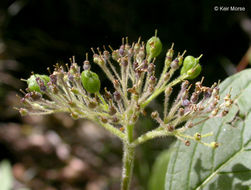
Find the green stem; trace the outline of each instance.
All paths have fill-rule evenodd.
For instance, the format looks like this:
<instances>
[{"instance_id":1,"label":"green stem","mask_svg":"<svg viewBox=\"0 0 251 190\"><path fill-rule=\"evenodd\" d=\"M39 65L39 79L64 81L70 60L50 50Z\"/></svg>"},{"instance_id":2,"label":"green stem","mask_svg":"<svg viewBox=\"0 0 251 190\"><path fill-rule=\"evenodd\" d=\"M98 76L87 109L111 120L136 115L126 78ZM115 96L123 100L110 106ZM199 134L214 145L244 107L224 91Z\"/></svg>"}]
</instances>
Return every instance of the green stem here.
<instances>
[{"instance_id":1,"label":"green stem","mask_svg":"<svg viewBox=\"0 0 251 190\"><path fill-rule=\"evenodd\" d=\"M94 120L100 125L113 134L118 137L119 137L123 142L126 138L125 134L118 129L107 123L103 123L98 119L100 118L95 118Z\"/></svg>"},{"instance_id":2,"label":"green stem","mask_svg":"<svg viewBox=\"0 0 251 190\"><path fill-rule=\"evenodd\" d=\"M155 91L146 101L141 104L141 108L144 108L154 99L168 87L171 87L181 82L182 81L186 78L187 78L187 75L181 75L181 76L174 80L166 86L163 87Z\"/></svg>"},{"instance_id":3,"label":"green stem","mask_svg":"<svg viewBox=\"0 0 251 190\"><path fill-rule=\"evenodd\" d=\"M132 123L131 125L127 125L127 133L128 141L130 144L133 140L133 130L134 126Z\"/></svg>"},{"instance_id":4,"label":"green stem","mask_svg":"<svg viewBox=\"0 0 251 190\"><path fill-rule=\"evenodd\" d=\"M126 143L124 144L123 159L122 177L121 188L121 190L129 190L130 186L131 179L133 171L134 159L135 148L131 146L129 146L131 145Z\"/></svg>"},{"instance_id":5,"label":"green stem","mask_svg":"<svg viewBox=\"0 0 251 190\"><path fill-rule=\"evenodd\" d=\"M105 111L108 111L109 110L109 106L108 105L104 99L101 95L100 92L98 92L96 93L100 100L102 101Z\"/></svg>"},{"instance_id":6,"label":"green stem","mask_svg":"<svg viewBox=\"0 0 251 190\"><path fill-rule=\"evenodd\" d=\"M133 171L134 156L135 148L136 147L132 146L133 138L133 132L134 124L127 124L126 127L126 135L127 141L123 141L124 146L123 149L123 160L122 177L121 186L121 190L129 190L130 186L130 182L132 177Z\"/></svg>"},{"instance_id":7,"label":"green stem","mask_svg":"<svg viewBox=\"0 0 251 190\"><path fill-rule=\"evenodd\" d=\"M148 132L144 134L139 137L134 141L133 140L132 146L135 147L149 140L159 137L169 136L173 135L173 133L163 129L162 127L159 127L154 130Z\"/></svg>"}]
</instances>

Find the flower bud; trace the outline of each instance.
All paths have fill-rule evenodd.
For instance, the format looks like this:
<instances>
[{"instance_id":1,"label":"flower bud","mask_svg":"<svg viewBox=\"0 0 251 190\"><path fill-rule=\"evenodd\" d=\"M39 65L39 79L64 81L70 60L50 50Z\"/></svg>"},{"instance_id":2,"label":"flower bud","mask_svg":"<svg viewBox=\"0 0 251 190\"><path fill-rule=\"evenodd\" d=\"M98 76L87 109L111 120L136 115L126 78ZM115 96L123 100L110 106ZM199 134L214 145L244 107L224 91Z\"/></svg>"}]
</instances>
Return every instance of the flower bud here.
<instances>
[{"instance_id":1,"label":"flower bud","mask_svg":"<svg viewBox=\"0 0 251 190\"><path fill-rule=\"evenodd\" d=\"M186 90L189 84L189 81L185 80L183 83L182 81L181 88L182 91Z\"/></svg>"},{"instance_id":2,"label":"flower bud","mask_svg":"<svg viewBox=\"0 0 251 190\"><path fill-rule=\"evenodd\" d=\"M94 54L93 57L93 62L99 65L104 65L105 63L104 59L100 56L96 54Z\"/></svg>"},{"instance_id":3,"label":"flower bud","mask_svg":"<svg viewBox=\"0 0 251 190\"><path fill-rule=\"evenodd\" d=\"M72 92L77 95L78 93L79 95L79 90L77 88L73 87L71 88L71 92Z\"/></svg>"},{"instance_id":4,"label":"flower bud","mask_svg":"<svg viewBox=\"0 0 251 190\"><path fill-rule=\"evenodd\" d=\"M124 55L125 49L124 51L125 47L124 45L121 45L119 50L117 51L119 51L119 55L122 56Z\"/></svg>"},{"instance_id":5,"label":"flower bud","mask_svg":"<svg viewBox=\"0 0 251 190\"><path fill-rule=\"evenodd\" d=\"M100 118L103 123L107 123L108 121L106 117L101 116Z\"/></svg>"},{"instance_id":6,"label":"flower bud","mask_svg":"<svg viewBox=\"0 0 251 190\"><path fill-rule=\"evenodd\" d=\"M50 77L50 80L52 84L56 84L57 82L57 76L53 74L52 74L48 77Z\"/></svg>"},{"instance_id":7,"label":"flower bud","mask_svg":"<svg viewBox=\"0 0 251 190\"><path fill-rule=\"evenodd\" d=\"M178 58L176 58L172 61L171 66L172 69L177 69L179 66L179 62Z\"/></svg>"},{"instance_id":8,"label":"flower bud","mask_svg":"<svg viewBox=\"0 0 251 190\"><path fill-rule=\"evenodd\" d=\"M73 81L74 79L74 77L70 72L67 74L69 81Z\"/></svg>"},{"instance_id":9,"label":"flower bud","mask_svg":"<svg viewBox=\"0 0 251 190\"><path fill-rule=\"evenodd\" d=\"M112 122L114 123L118 123L119 121L118 117L114 116L112 118Z\"/></svg>"},{"instance_id":10,"label":"flower bud","mask_svg":"<svg viewBox=\"0 0 251 190\"><path fill-rule=\"evenodd\" d=\"M226 109L222 111L221 114L222 117L226 116L228 114L229 110Z\"/></svg>"},{"instance_id":11,"label":"flower bud","mask_svg":"<svg viewBox=\"0 0 251 190\"><path fill-rule=\"evenodd\" d=\"M106 87L105 86L105 90L104 88L105 92L104 95L107 100L111 99L112 97L111 93L108 91Z\"/></svg>"},{"instance_id":12,"label":"flower bud","mask_svg":"<svg viewBox=\"0 0 251 190\"><path fill-rule=\"evenodd\" d=\"M169 87L165 89L165 95L168 96L172 93L173 90L172 87Z\"/></svg>"},{"instance_id":13,"label":"flower bud","mask_svg":"<svg viewBox=\"0 0 251 190\"><path fill-rule=\"evenodd\" d=\"M185 143L186 146L190 146L190 141L188 140L186 140Z\"/></svg>"},{"instance_id":14,"label":"flower bud","mask_svg":"<svg viewBox=\"0 0 251 190\"><path fill-rule=\"evenodd\" d=\"M42 97L41 93L37 92L30 92L30 98L34 101L36 101L42 98Z\"/></svg>"},{"instance_id":15,"label":"flower bud","mask_svg":"<svg viewBox=\"0 0 251 190\"><path fill-rule=\"evenodd\" d=\"M110 55L109 51L105 50L103 53L104 57L105 60L109 60L110 56Z\"/></svg>"},{"instance_id":16,"label":"flower bud","mask_svg":"<svg viewBox=\"0 0 251 190\"><path fill-rule=\"evenodd\" d=\"M182 102L182 106L186 107L190 105L191 104L189 100L188 99L184 99Z\"/></svg>"},{"instance_id":17,"label":"flower bud","mask_svg":"<svg viewBox=\"0 0 251 190\"><path fill-rule=\"evenodd\" d=\"M157 111L155 111L151 113L151 117L154 119L158 117L159 115Z\"/></svg>"},{"instance_id":18,"label":"flower bud","mask_svg":"<svg viewBox=\"0 0 251 190\"><path fill-rule=\"evenodd\" d=\"M119 59L119 52L120 51L116 50L112 52L112 59L116 61Z\"/></svg>"},{"instance_id":19,"label":"flower bud","mask_svg":"<svg viewBox=\"0 0 251 190\"><path fill-rule=\"evenodd\" d=\"M199 98L199 94L198 94L194 92L191 97L190 100L192 103L197 103L197 102Z\"/></svg>"},{"instance_id":20,"label":"flower bud","mask_svg":"<svg viewBox=\"0 0 251 190\"><path fill-rule=\"evenodd\" d=\"M127 58L123 57L121 60L121 65L125 67L128 65L128 61Z\"/></svg>"},{"instance_id":21,"label":"flower bud","mask_svg":"<svg viewBox=\"0 0 251 190\"><path fill-rule=\"evenodd\" d=\"M114 106L110 106L109 109L109 114L112 115L113 115L117 112Z\"/></svg>"},{"instance_id":22,"label":"flower bud","mask_svg":"<svg viewBox=\"0 0 251 190\"><path fill-rule=\"evenodd\" d=\"M19 112L21 115L22 116L26 116L28 114L28 110L23 108L21 108L20 107Z\"/></svg>"},{"instance_id":23,"label":"flower bud","mask_svg":"<svg viewBox=\"0 0 251 190\"><path fill-rule=\"evenodd\" d=\"M190 122L186 124L186 128L191 128L195 125L191 122Z\"/></svg>"},{"instance_id":24,"label":"flower bud","mask_svg":"<svg viewBox=\"0 0 251 190\"><path fill-rule=\"evenodd\" d=\"M152 63L151 62L148 66L148 69L147 70L149 74L152 74L153 73L155 69L155 65Z\"/></svg>"},{"instance_id":25,"label":"flower bud","mask_svg":"<svg viewBox=\"0 0 251 190\"><path fill-rule=\"evenodd\" d=\"M215 142L211 142L210 145L210 147L214 148L218 148L219 147L219 143Z\"/></svg>"},{"instance_id":26,"label":"flower bud","mask_svg":"<svg viewBox=\"0 0 251 190\"><path fill-rule=\"evenodd\" d=\"M165 81L168 81L170 78L170 73L168 72L169 73L165 73L164 78Z\"/></svg>"},{"instance_id":27,"label":"flower bud","mask_svg":"<svg viewBox=\"0 0 251 190\"><path fill-rule=\"evenodd\" d=\"M86 70L90 70L91 66L89 61L87 60L85 61L84 61L83 65L83 69Z\"/></svg>"},{"instance_id":28,"label":"flower bud","mask_svg":"<svg viewBox=\"0 0 251 190\"><path fill-rule=\"evenodd\" d=\"M139 51L136 56L136 61L138 62L142 62L145 57L145 54L144 47L141 47Z\"/></svg>"},{"instance_id":29,"label":"flower bud","mask_svg":"<svg viewBox=\"0 0 251 190\"><path fill-rule=\"evenodd\" d=\"M178 62L179 66L181 66L183 62L183 56L179 56L178 58Z\"/></svg>"},{"instance_id":30,"label":"flower bud","mask_svg":"<svg viewBox=\"0 0 251 190\"><path fill-rule=\"evenodd\" d=\"M169 61L172 59L174 52L173 48L172 50L173 46L167 51L166 55L166 59Z\"/></svg>"},{"instance_id":31,"label":"flower bud","mask_svg":"<svg viewBox=\"0 0 251 190\"><path fill-rule=\"evenodd\" d=\"M218 114L219 110L219 108L216 108L211 112L212 116L216 116Z\"/></svg>"},{"instance_id":32,"label":"flower bud","mask_svg":"<svg viewBox=\"0 0 251 190\"><path fill-rule=\"evenodd\" d=\"M156 57L161 53L162 49L162 44L159 38L155 36L151 37L147 42L146 47L147 55L151 56L152 58Z\"/></svg>"},{"instance_id":33,"label":"flower bud","mask_svg":"<svg viewBox=\"0 0 251 190\"><path fill-rule=\"evenodd\" d=\"M112 94L114 95L114 99L117 101L120 101L121 100L121 96L119 92L117 91L116 91Z\"/></svg>"},{"instance_id":34,"label":"flower bud","mask_svg":"<svg viewBox=\"0 0 251 190\"><path fill-rule=\"evenodd\" d=\"M26 98L24 97L25 98L21 98L20 102L23 104L27 104Z\"/></svg>"},{"instance_id":35,"label":"flower bud","mask_svg":"<svg viewBox=\"0 0 251 190\"><path fill-rule=\"evenodd\" d=\"M114 87L117 88L121 85L120 84L118 80L116 78L113 82Z\"/></svg>"},{"instance_id":36,"label":"flower bud","mask_svg":"<svg viewBox=\"0 0 251 190\"><path fill-rule=\"evenodd\" d=\"M153 75L151 76L150 77L149 82L150 84L154 85L156 81L156 77Z\"/></svg>"},{"instance_id":37,"label":"flower bud","mask_svg":"<svg viewBox=\"0 0 251 190\"><path fill-rule=\"evenodd\" d=\"M183 116L184 114L184 109L183 108L179 108L178 112L179 116Z\"/></svg>"},{"instance_id":38,"label":"flower bud","mask_svg":"<svg viewBox=\"0 0 251 190\"><path fill-rule=\"evenodd\" d=\"M134 51L137 52L139 51L140 47L140 43L136 43L134 46Z\"/></svg>"},{"instance_id":39,"label":"flower bud","mask_svg":"<svg viewBox=\"0 0 251 190\"><path fill-rule=\"evenodd\" d=\"M73 112L69 115L75 120L79 119L79 115L77 113Z\"/></svg>"},{"instance_id":40,"label":"flower bud","mask_svg":"<svg viewBox=\"0 0 251 190\"><path fill-rule=\"evenodd\" d=\"M195 133L194 136L195 140L200 141L201 139L201 134L199 133Z\"/></svg>"},{"instance_id":41,"label":"flower bud","mask_svg":"<svg viewBox=\"0 0 251 190\"><path fill-rule=\"evenodd\" d=\"M212 94L212 90L213 91L211 88L207 88L204 92L204 97L206 98L210 98Z\"/></svg>"},{"instance_id":42,"label":"flower bud","mask_svg":"<svg viewBox=\"0 0 251 190\"><path fill-rule=\"evenodd\" d=\"M167 127L168 131L170 132L174 131L174 126L169 124Z\"/></svg>"},{"instance_id":43,"label":"flower bud","mask_svg":"<svg viewBox=\"0 0 251 190\"><path fill-rule=\"evenodd\" d=\"M87 92L94 93L98 92L100 90L100 86L101 84L99 78L97 74L88 70L86 70L81 73L81 81L83 86Z\"/></svg>"},{"instance_id":44,"label":"flower bud","mask_svg":"<svg viewBox=\"0 0 251 190\"><path fill-rule=\"evenodd\" d=\"M98 104L94 101L90 101L88 104L88 107L92 109L96 107L97 105Z\"/></svg>"}]
</instances>

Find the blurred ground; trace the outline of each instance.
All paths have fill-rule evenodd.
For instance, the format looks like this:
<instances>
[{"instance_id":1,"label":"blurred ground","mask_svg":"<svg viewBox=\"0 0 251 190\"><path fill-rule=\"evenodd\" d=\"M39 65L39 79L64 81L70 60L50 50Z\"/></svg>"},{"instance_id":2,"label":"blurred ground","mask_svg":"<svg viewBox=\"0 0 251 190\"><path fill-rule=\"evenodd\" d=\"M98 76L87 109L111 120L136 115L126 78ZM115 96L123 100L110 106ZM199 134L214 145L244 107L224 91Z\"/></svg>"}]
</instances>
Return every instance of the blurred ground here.
<instances>
[{"instance_id":1,"label":"blurred ground","mask_svg":"<svg viewBox=\"0 0 251 190\"><path fill-rule=\"evenodd\" d=\"M63 114L41 117L21 117L13 107L18 107L19 102L16 96L21 88L25 88L25 84L18 79L23 78L28 78L31 71L42 73L46 73L46 68L51 66L57 62L63 63L68 62L68 58L75 55L79 63L83 62L85 53L90 51L90 47L100 47L104 44L118 47L121 42L121 37L128 36L130 41L135 40L140 36L145 40L152 36L156 28L166 50L173 41L177 51L187 50L189 54L197 56L203 53L202 64L206 83L210 84L214 81L225 78L235 72L238 64L247 67L251 56L245 53L249 50L251 35L251 22L250 18L251 6L250 2L221 1L221 5L241 5L247 9L243 12L215 12L213 9L215 5L220 5L218 1L190 1L186 0L178 1L171 0L165 1L158 0L154 1L144 0L130 1L64 0L59 1L55 0L1 0L0 5L0 112L0 160L7 159L11 161L15 178L16 178L15 189L23 186L36 190L52 190L56 189L69 190L78 190L82 189L91 190L105 189L114 190L119 189L120 182L121 152L121 145L118 140L88 121L74 121L68 116ZM138 150L134 173L133 188L138 190L146 188L152 164L159 152L169 146L171 139L162 139L142 145ZM153 123L147 119L142 119L137 128L137 134L154 127ZM161 96L153 105L153 109L161 109L162 100ZM109 86L108 81L102 78L103 85ZM160 61L165 56L164 52L160 55ZM94 64L93 69L100 72ZM161 63L157 70L161 71ZM146 126L143 130L140 126Z\"/></svg>"}]
</instances>

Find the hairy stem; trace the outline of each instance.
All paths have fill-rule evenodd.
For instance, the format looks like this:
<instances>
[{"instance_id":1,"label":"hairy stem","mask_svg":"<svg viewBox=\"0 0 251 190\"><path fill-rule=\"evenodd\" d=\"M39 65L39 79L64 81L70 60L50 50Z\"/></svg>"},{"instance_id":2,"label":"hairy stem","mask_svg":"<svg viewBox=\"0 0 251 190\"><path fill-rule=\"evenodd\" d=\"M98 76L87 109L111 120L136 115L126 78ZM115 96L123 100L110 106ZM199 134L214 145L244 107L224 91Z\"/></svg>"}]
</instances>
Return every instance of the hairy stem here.
<instances>
[{"instance_id":1,"label":"hairy stem","mask_svg":"<svg viewBox=\"0 0 251 190\"><path fill-rule=\"evenodd\" d=\"M135 147L147 141L158 137L169 136L173 135L172 133L167 131L160 127L159 127L154 130L148 132L142 135L135 140L133 141L132 146Z\"/></svg>"},{"instance_id":2,"label":"hairy stem","mask_svg":"<svg viewBox=\"0 0 251 190\"><path fill-rule=\"evenodd\" d=\"M129 190L130 186L131 179L133 171L134 159L135 148L130 145L131 144L124 143L123 158L122 178L121 186L121 190Z\"/></svg>"},{"instance_id":3,"label":"hairy stem","mask_svg":"<svg viewBox=\"0 0 251 190\"><path fill-rule=\"evenodd\" d=\"M101 126L103 127L110 132L122 140L122 143L126 138L125 134L118 129L107 123L102 123L97 116L96 118L92 119L95 121Z\"/></svg>"},{"instance_id":4,"label":"hairy stem","mask_svg":"<svg viewBox=\"0 0 251 190\"><path fill-rule=\"evenodd\" d=\"M183 81L186 77L187 79L187 75L181 75L181 76L174 80L166 86L163 87L155 91L146 101L141 104L141 107L144 108L154 99L160 94L168 87L170 87L174 86L179 83Z\"/></svg>"},{"instance_id":5,"label":"hairy stem","mask_svg":"<svg viewBox=\"0 0 251 190\"><path fill-rule=\"evenodd\" d=\"M127 124L126 127L126 141L123 141L123 146L124 144L123 151L123 162L122 175L121 190L129 190L130 186L130 182L132 177L133 171L134 156L135 148L136 147L132 146L133 138L133 132L134 124Z\"/></svg>"}]
</instances>

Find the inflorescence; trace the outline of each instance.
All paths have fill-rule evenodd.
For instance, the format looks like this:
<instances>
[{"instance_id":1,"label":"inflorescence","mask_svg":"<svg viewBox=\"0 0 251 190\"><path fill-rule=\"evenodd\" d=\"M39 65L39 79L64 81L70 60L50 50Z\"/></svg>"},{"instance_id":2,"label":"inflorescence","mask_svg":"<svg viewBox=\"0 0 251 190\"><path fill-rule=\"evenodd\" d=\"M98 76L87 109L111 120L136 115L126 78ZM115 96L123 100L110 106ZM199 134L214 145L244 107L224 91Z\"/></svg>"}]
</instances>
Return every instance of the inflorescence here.
<instances>
[{"instance_id":1,"label":"inflorescence","mask_svg":"<svg viewBox=\"0 0 251 190\"><path fill-rule=\"evenodd\" d=\"M33 73L27 81L28 87L24 93L24 97L21 98L22 108L18 108L21 115L42 115L60 112L68 112L73 119L85 118L95 122L102 126L122 140L134 146L156 137L172 135L183 141L189 147L191 139L208 146L215 148L219 146L218 142L204 143L201 139L212 134L201 134L197 133L192 136L185 134L185 131L213 117L221 117L226 115L233 102L229 93L225 96L223 101L220 101L219 90L219 83L215 83L210 87L202 86L203 78L192 87L188 80L193 79L200 74L201 68L199 61L201 57L195 58L192 56L187 56L183 59L185 52L174 57L173 44L166 54L163 70L161 75L158 78L155 73L155 60L162 50L162 45L156 34L146 44L139 39L136 43L129 44L127 38L122 40L122 44L119 49L113 50L109 45L110 51L105 48L102 52L98 47L96 52L93 50L93 62L101 68L113 85L114 89L109 91L106 87L101 95L100 91L101 83L97 74L91 71L91 64L86 54L86 59L81 66L77 64L73 56L70 60L71 64L63 66L56 64L53 72L49 76L36 74ZM151 117L158 122L159 127L142 135L134 140L133 136L127 139L128 134L132 131L141 113L145 115L145 107L162 92L165 96L164 101L164 110L162 115L155 111L151 113ZM175 85L181 83L181 89L173 103L169 106L169 98ZM181 66L181 71L179 76L173 79L173 75Z\"/></svg>"}]
</instances>

